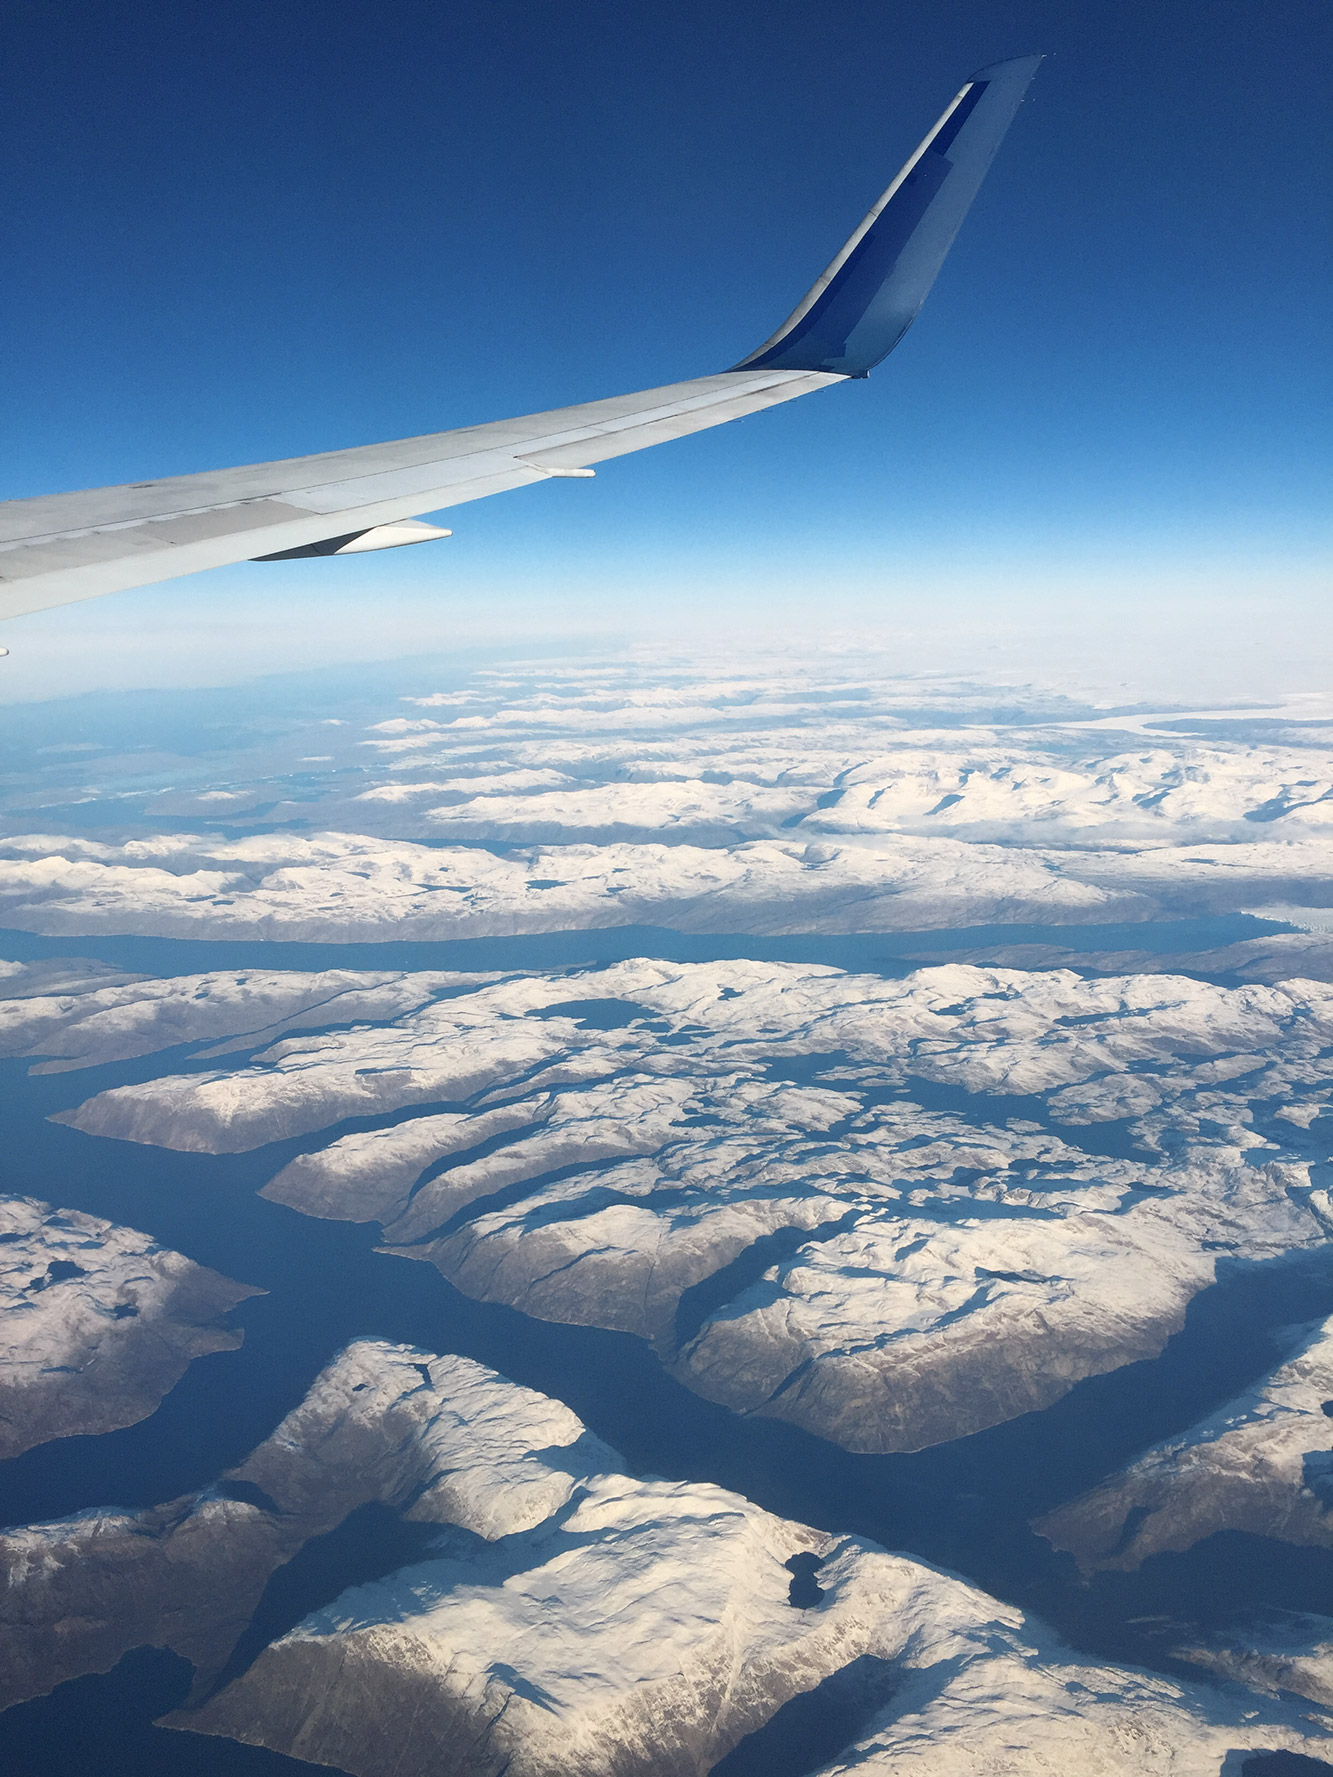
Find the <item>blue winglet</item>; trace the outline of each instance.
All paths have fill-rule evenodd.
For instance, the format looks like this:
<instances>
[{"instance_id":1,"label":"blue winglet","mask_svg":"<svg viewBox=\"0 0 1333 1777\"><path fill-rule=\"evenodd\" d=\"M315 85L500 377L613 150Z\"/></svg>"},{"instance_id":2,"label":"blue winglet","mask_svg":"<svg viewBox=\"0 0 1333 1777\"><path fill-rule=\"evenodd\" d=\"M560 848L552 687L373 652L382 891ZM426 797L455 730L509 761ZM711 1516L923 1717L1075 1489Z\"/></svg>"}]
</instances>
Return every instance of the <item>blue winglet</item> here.
<instances>
[{"instance_id":1,"label":"blue winglet","mask_svg":"<svg viewBox=\"0 0 1333 1777\"><path fill-rule=\"evenodd\" d=\"M863 376L893 350L918 313L1042 58L1030 55L981 69L960 91L936 125L782 328L734 369L777 368Z\"/></svg>"}]
</instances>

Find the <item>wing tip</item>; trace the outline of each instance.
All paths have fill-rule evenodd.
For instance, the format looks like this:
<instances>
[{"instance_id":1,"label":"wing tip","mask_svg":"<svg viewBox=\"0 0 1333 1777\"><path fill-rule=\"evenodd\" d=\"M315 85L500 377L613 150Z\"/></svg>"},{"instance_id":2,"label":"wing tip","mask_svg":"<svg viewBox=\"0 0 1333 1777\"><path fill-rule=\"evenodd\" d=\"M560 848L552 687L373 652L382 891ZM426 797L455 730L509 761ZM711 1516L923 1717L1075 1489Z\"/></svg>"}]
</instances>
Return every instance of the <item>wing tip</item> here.
<instances>
[{"instance_id":1,"label":"wing tip","mask_svg":"<svg viewBox=\"0 0 1333 1777\"><path fill-rule=\"evenodd\" d=\"M980 68L971 75L968 85L993 80L1005 74L1019 75L1025 69L1029 80L1034 76L1041 62L1046 59L1048 52L1042 52L1003 59Z\"/></svg>"},{"instance_id":2,"label":"wing tip","mask_svg":"<svg viewBox=\"0 0 1333 1777\"><path fill-rule=\"evenodd\" d=\"M915 318L1044 56L1032 54L989 64L960 89L923 142L778 332L733 368L784 368L864 376L895 347Z\"/></svg>"}]
</instances>

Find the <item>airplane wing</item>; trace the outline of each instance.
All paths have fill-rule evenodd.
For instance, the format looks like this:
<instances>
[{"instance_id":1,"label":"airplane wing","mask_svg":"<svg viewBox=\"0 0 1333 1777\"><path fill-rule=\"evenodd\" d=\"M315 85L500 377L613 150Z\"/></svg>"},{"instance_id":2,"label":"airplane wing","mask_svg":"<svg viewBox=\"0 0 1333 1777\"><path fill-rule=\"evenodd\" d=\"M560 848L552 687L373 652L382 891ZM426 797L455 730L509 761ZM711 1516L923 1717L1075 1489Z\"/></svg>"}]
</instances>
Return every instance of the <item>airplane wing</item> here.
<instances>
[{"instance_id":1,"label":"airplane wing","mask_svg":"<svg viewBox=\"0 0 1333 1777\"><path fill-rule=\"evenodd\" d=\"M1034 55L980 70L955 96L937 124L781 329L731 370L641 392L539 414L399 441L219 471L0 503L0 617L14 616L244 560L356 553L450 534L414 517L556 476L589 476L593 464L713 426L866 373L896 345L920 308L1041 59Z\"/></svg>"}]
</instances>

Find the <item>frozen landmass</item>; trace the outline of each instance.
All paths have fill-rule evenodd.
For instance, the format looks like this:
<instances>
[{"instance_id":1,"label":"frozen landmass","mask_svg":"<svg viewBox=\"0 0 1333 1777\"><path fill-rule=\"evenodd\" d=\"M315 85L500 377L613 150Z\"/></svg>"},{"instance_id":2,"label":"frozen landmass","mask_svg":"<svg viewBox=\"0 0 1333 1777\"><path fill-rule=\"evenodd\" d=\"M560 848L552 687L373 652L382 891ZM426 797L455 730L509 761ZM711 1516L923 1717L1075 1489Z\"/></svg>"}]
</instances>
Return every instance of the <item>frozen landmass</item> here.
<instances>
[{"instance_id":1,"label":"frozen landmass","mask_svg":"<svg viewBox=\"0 0 1333 1777\"><path fill-rule=\"evenodd\" d=\"M927 950L906 953L907 959L938 964L957 962L1031 970L1069 967L1111 974L1184 972L1271 984L1295 977L1333 982L1333 938L1323 934L1279 932L1212 947L1174 953L1133 947L1103 950L1071 947L1055 942L987 943L952 946L936 942Z\"/></svg>"},{"instance_id":2,"label":"frozen landmass","mask_svg":"<svg viewBox=\"0 0 1333 1777\"><path fill-rule=\"evenodd\" d=\"M1074 1755L1090 1773L1121 1772L1127 1748L1143 1754L1136 1771L1212 1775L1233 1750L1326 1750L1327 1730L1286 1703L1084 1661L1042 1625L948 1574L858 1540L783 1520L716 1486L635 1478L565 1407L467 1360L366 1339L337 1356L269 1439L213 1488L146 1512L97 1511L9 1532L2 1539L8 1583L0 1608L0 1667L8 1703L82 1672L105 1670L134 1645L170 1646L197 1666L191 1705L165 1719L174 1728L236 1738L367 1777L646 1776L705 1773L750 1733L782 1730L782 1709L832 1685L854 1702L844 1730L861 1763L946 1747L965 1760L938 1770L1039 1773ZM428 1539L408 1565L329 1599L252 1658L228 1659L274 1569L366 1501L377 1499L423 1528Z\"/></svg>"},{"instance_id":3,"label":"frozen landmass","mask_svg":"<svg viewBox=\"0 0 1333 1777\"><path fill-rule=\"evenodd\" d=\"M0 959L0 1002L69 995L84 995L101 989L147 980L146 976L125 971L92 959L78 958L58 958L25 963Z\"/></svg>"},{"instance_id":4,"label":"frozen landmass","mask_svg":"<svg viewBox=\"0 0 1333 1777\"><path fill-rule=\"evenodd\" d=\"M483 1538L503 1537L543 1522L571 1499L577 1478L617 1462L564 1405L504 1381L475 1363L375 1341L358 1341L338 1357L265 1443L214 1487L146 1511L91 1510L61 1521L14 1529L0 1535L0 1562L9 1576L0 1611L0 1708L76 1675L109 1670L127 1650L143 1645L171 1648L197 1667L197 1689L207 1690L252 1615L270 1575L310 1539L334 1529L354 1508L379 1500L415 1520L460 1526Z\"/></svg>"},{"instance_id":5,"label":"frozen landmass","mask_svg":"<svg viewBox=\"0 0 1333 1777\"><path fill-rule=\"evenodd\" d=\"M712 1486L637 1482L617 1474L588 1482L571 1513L501 1544L428 1560L344 1595L271 1645L245 1674L196 1711L177 1711L166 1724L240 1739L367 1777L614 1777L701 1776L744 1738L771 1723L782 1705L854 1673L861 1710L846 1722L855 1743L833 1769L1004 1777L1077 1769L1102 1777L1134 1772L1216 1777L1232 1752L1330 1749L1322 1726L1255 1698L1081 1661L1046 1628L958 1580L855 1539L814 1534ZM792 1566L815 1557L819 1596L806 1609L792 1603Z\"/></svg>"},{"instance_id":6,"label":"frozen landmass","mask_svg":"<svg viewBox=\"0 0 1333 1777\"><path fill-rule=\"evenodd\" d=\"M1030 1634L993 1634L986 1659L965 1663L954 1673L908 1671L891 1715L820 1772L819 1777L1035 1777L1227 1777L1243 1771L1246 1753L1294 1751L1322 1762L1307 1768L1320 1771L1331 1749L1319 1714L1306 1720L1307 1739L1289 1740L1252 1714L1243 1694L1232 1693L1220 1710L1216 1698L1202 1699L1192 1688L1146 1673L1083 1664L1051 1652ZM955 1650L948 1640L939 1647L940 1663L946 1670Z\"/></svg>"},{"instance_id":7,"label":"frozen landmass","mask_svg":"<svg viewBox=\"0 0 1333 1777\"><path fill-rule=\"evenodd\" d=\"M1177 1649L1178 1656L1268 1694L1291 1693L1333 1709L1333 1618L1307 1613L1279 1612L1259 1623L1231 1632L1209 1644Z\"/></svg>"},{"instance_id":8,"label":"frozen landmass","mask_svg":"<svg viewBox=\"0 0 1333 1777\"><path fill-rule=\"evenodd\" d=\"M810 789L795 785L769 786L751 782L711 783L696 779L571 787L534 787L518 780L531 775L520 771L456 802L424 809L424 819L443 836L466 842L564 843L654 839L718 844L771 833L809 814L816 800ZM383 799L389 787L364 793L368 799Z\"/></svg>"},{"instance_id":9,"label":"frozen landmass","mask_svg":"<svg viewBox=\"0 0 1333 1777\"><path fill-rule=\"evenodd\" d=\"M195 1357L237 1348L243 1335L225 1324L226 1312L258 1291L196 1264L137 1232L73 1210L56 1209L28 1197L0 1198L0 1459L55 1438L108 1432L148 1417Z\"/></svg>"},{"instance_id":10,"label":"frozen landmass","mask_svg":"<svg viewBox=\"0 0 1333 1777\"><path fill-rule=\"evenodd\" d=\"M282 1038L243 1063L201 1066L97 1094L61 1118L90 1133L202 1152L233 1152L288 1138L301 1142L264 1194L310 1214L381 1222L388 1248L433 1263L464 1292L538 1317L634 1333L688 1386L738 1412L779 1416L857 1451L919 1449L1048 1405L1081 1379L1157 1353L1220 1264L1273 1258L1325 1243L1333 1207L1308 1176L1330 1087L1333 990L1314 981L1228 988L1166 975L1103 979L949 965L892 981L806 965L632 961L600 969L481 979L425 976L417 1007L387 1021ZM411 1000L409 976L392 993Z\"/></svg>"},{"instance_id":11,"label":"frozen landmass","mask_svg":"<svg viewBox=\"0 0 1333 1777\"><path fill-rule=\"evenodd\" d=\"M377 822L376 829L416 837L434 828L476 840L693 839L706 832L732 841L789 826L838 835L949 834L981 841L1104 845L1107 838L1152 844L1253 838L1256 825L1296 834L1325 831L1333 817L1333 763L1326 732L1286 725L1261 737L1212 724L1206 735L1171 732L1166 712L1151 731L1138 719L1069 724L1070 703L1033 688L912 679L876 663L817 656L721 676L703 662L664 673L649 663L602 665L593 675L559 666L476 676L466 690L404 701L413 712L370 724L362 742L364 767L382 779L352 799L328 798L342 825Z\"/></svg>"},{"instance_id":12,"label":"frozen landmass","mask_svg":"<svg viewBox=\"0 0 1333 1777\"><path fill-rule=\"evenodd\" d=\"M1255 917L1277 921L1295 926L1303 934L1319 937L1328 942L1333 937L1333 908L1283 905L1248 909Z\"/></svg>"},{"instance_id":13,"label":"frozen landmass","mask_svg":"<svg viewBox=\"0 0 1333 1777\"><path fill-rule=\"evenodd\" d=\"M1333 906L1333 757L1326 728L1276 721L1260 733L1214 720L1203 735L1095 720L1094 709L1042 688L906 676L884 661L817 651L758 661L542 662L474 673L460 689L386 701L382 718L330 716L276 774L273 737L215 761L228 789L162 784L129 761L32 758L33 790L16 790L0 841L0 922L35 932L338 941L486 936L649 923L712 933L877 932L995 924L1120 922L1271 906ZM64 801L80 804L79 827L15 834L15 819L51 821ZM99 798L108 802L103 831L88 816ZM197 819L196 834L155 828Z\"/></svg>"},{"instance_id":14,"label":"frozen landmass","mask_svg":"<svg viewBox=\"0 0 1333 1777\"><path fill-rule=\"evenodd\" d=\"M1279 1368L1179 1437L1160 1444L1095 1489L1042 1518L1035 1527L1057 1547L1074 1553L1083 1567L1131 1570L1150 1556L1168 1550L1183 1550L1217 1531L1238 1530L1310 1546L1333 1547L1333 1319L1302 1329L1294 1350Z\"/></svg>"},{"instance_id":15,"label":"frozen landmass","mask_svg":"<svg viewBox=\"0 0 1333 1777\"><path fill-rule=\"evenodd\" d=\"M119 975L106 986L98 975L85 980L51 979L51 965L0 965L10 973L0 978L0 1056L44 1056L32 1072L47 1073L131 1058L202 1039L232 1039L232 1047L271 1041L282 1032L357 1020L384 1018L415 1007L447 985L455 988L469 977L331 970L315 974L239 969L165 980Z\"/></svg>"},{"instance_id":16,"label":"frozen landmass","mask_svg":"<svg viewBox=\"0 0 1333 1777\"><path fill-rule=\"evenodd\" d=\"M500 853L459 846L438 847L331 832L317 835L260 835L236 841L169 835L119 846L46 835L0 842L0 919L9 926L56 935L108 932L345 942L380 939L440 939L639 925L666 925L692 931L773 933L909 930L1018 920L1064 923L1151 918L1159 903L1130 882L1107 889L1083 879L1085 860L951 840L901 840L889 845L763 840L722 849L624 842L533 847ZM1269 890L1269 876L1244 866L1255 847L1224 851L1207 883L1215 897L1234 876L1236 893L1248 901ZM1266 847L1282 885L1327 866L1327 847L1300 859L1285 847ZM1110 869L1121 877L1132 860L1112 859Z\"/></svg>"},{"instance_id":17,"label":"frozen landmass","mask_svg":"<svg viewBox=\"0 0 1333 1777\"><path fill-rule=\"evenodd\" d=\"M636 758L610 782L595 782L613 762L604 755L568 761L559 775L517 768L481 778L387 783L361 793L359 801L415 815L394 824L466 842L569 843L629 840L720 844L772 836L797 825L803 834L832 836L941 835L985 843L1071 843L1101 851L1109 834L1130 844L1255 839L1254 827L1279 823L1283 838L1326 834L1333 825L1333 758L1251 746L1211 747L1194 741L1181 748L1071 756L1026 735L1019 743L990 731L964 737L939 731L902 734L888 751L881 735L872 743L879 757L845 766L844 757L807 757L796 770L785 749L767 761L753 740L740 758L734 741L710 749L713 769L699 776L707 752L680 748L677 757ZM429 744L456 738L438 727L411 739ZM371 743L402 757L401 737ZM1314 768L1318 779L1292 780Z\"/></svg>"},{"instance_id":18,"label":"frozen landmass","mask_svg":"<svg viewBox=\"0 0 1333 1777\"><path fill-rule=\"evenodd\" d=\"M1113 850L1050 849L903 834L886 839L797 836L756 840L714 849L689 844L631 843L536 845L497 853L480 847L434 846L334 831L315 834L261 834L235 841L173 834L118 845L46 834L0 841L0 919L8 926L54 935L107 933L334 942L443 939L657 924L691 932L767 934L914 931L993 924L1087 924L1236 911L1260 899L1321 891L1333 899L1333 864L1324 838Z\"/></svg>"}]
</instances>

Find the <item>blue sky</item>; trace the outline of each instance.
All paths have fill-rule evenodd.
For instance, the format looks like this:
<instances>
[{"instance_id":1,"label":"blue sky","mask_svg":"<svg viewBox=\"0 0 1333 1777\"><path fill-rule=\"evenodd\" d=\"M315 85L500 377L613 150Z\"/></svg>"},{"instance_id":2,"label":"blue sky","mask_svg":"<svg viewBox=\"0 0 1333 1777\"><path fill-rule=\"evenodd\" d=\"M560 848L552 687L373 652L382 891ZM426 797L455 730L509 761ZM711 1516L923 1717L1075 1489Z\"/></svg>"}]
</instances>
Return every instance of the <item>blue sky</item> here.
<instances>
[{"instance_id":1,"label":"blue sky","mask_svg":"<svg viewBox=\"0 0 1333 1777\"><path fill-rule=\"evenodd\" d=\"M1160 600L1261 608L1272 621L1314 621L1328 569L1329 12L1321 0L1045 0L863 5L853 0L434 5L234 0L208 8L17 1L3 99L14 195L4 325L9 349L0 484L15 497L388 439L624 391L727 367L780 321L969 71L991 59L1040 49L1050 54L916 329L871 380L602 468L595 483L547 485L456 510L449 543L350 561L241 567L12 624L4 696L31 695L57 671L71 683L168 681L490 637L651 620L668 627L815 609L879 623L1035 599L1106 621ZM34 678L12 673L25 643Z\"/></svg>"}]
</instances>

